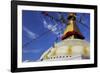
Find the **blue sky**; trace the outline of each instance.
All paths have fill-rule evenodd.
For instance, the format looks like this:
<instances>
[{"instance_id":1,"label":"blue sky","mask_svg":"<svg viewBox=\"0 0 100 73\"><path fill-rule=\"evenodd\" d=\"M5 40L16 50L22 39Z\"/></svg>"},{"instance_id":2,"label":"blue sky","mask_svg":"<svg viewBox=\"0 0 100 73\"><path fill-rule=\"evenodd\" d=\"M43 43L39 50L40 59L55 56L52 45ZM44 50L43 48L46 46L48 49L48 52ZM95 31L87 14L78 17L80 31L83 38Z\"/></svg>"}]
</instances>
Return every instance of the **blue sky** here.
<instances>
[{"instance_id":1,"label":"blue sky","mask_svg":"<svg viewBox=\"0 0 100 73\"><path fill-rule=\"evenodd\" d=\"M56 39L56 42L62 41L61 40L60 38L64 30L67 25L63 23L60 21L56 21L53 19L49 17L44 15L41 11L35 11L23 10L22 13L22 47L23 45L22 50L22 61L36 61L40 58L44 51L45 51L52 46ZM84 25L78 22L76 22L80 30L80 31L88 42L90 41L90 28L89 30L90 24L90 15L87 13L88 14L84 13L77 13L77 19L75 20L80 20L78 19L82 18L82 23L86 24ZM49 15L54 17L54 18L59 20L59 15L60 13L56 12L48 12ZM66 12L67 13L61 13L64 16L64 20L65 18L67 23L67 17L68 13ZM85 27L86 26L88 27Z\"/></svg>"}]
</instances>

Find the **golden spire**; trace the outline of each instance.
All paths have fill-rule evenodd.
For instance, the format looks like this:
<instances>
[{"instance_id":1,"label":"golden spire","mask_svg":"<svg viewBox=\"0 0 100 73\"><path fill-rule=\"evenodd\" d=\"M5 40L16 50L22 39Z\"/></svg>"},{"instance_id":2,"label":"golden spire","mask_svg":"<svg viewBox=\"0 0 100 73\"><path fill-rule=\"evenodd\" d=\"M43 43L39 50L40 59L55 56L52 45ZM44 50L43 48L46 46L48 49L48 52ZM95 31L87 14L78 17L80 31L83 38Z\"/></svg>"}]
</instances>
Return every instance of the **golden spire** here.
<instances>
[{"instance_id":1,"label":"golden spire","mask_svg":"<svg viewBox=\"0 0 100 73\"><path fill-rule=\"evenodd\" d=\"M68 38L73 39L77 38L82 39L84 39L83 34L82 36L77 25L76 24L76 14L74 13L69 13L68 15L68 19L67 17L68 21L67 25L63 34L62 40Z\"/></svg>"}]
</instances>

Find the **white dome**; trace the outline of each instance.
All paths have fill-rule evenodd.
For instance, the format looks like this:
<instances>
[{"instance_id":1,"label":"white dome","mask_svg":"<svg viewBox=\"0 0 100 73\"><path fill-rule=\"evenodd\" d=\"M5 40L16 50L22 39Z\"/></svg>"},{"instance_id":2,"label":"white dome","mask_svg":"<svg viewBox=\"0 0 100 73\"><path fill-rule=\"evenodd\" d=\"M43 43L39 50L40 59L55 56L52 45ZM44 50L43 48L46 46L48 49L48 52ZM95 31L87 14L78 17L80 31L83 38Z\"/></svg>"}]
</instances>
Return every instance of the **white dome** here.
<instances>
[{"instance_id":1,"label":"white dome","mask_svg":"<svg viewBox=\"0 0 100 73\"><path fill-rule=\"evenodd\" d=\"M90 52L89 43L87 41L79 39L67 39L65 40L64 40L56 44L55 43L55 47L52 47L45 52L43 54L40 59L46 60L51 59L53 60L53 58L57 60L60 59L62 60L62 58L65 58L68 59L66 58L70 56L70 58L75 58L76 56L80 56L80 57L84 56L89 57L90 53L89 50Z\"/></svg>"}]
</instances>

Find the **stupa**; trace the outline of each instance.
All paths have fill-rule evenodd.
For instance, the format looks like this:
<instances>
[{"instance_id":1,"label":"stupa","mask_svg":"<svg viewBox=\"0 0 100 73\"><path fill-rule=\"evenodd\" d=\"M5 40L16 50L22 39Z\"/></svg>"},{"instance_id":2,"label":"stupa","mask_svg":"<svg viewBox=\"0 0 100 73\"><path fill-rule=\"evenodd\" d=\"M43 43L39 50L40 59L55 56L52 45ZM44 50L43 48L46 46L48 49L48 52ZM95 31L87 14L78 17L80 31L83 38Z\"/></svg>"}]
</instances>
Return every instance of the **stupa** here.
<instances>
[{"instance_id":1,"label":"stupa","mask_svg":"<svg viewBox=\"0 0 100 73\"><path fill-rule=\"evenodd\" d=\"M77 60L82 59L89 59L90 57L90 47L89 42L87 42L84 38L84 37L81 33L77 25L76 24L76 14L74 13L69 13L68 16L68 22L63 34L62 38L61 39L63 40L57 43L54 43L54 45L44 52L40 58L40 61L52 61L50 60L54 61L59 60L57 61L62 60L70 60L79 59Z\"/></svg>"}]
</instances>

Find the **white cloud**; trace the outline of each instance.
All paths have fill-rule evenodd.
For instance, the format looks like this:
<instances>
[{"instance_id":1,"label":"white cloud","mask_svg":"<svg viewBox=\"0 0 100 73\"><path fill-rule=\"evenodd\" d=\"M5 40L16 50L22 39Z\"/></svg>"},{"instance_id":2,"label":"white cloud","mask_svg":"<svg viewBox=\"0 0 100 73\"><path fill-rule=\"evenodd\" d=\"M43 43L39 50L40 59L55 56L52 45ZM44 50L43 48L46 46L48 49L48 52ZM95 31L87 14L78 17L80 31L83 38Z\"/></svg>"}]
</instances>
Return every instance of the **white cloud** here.
<instances>
[{"instance_id":1,"label":"white cloud","mask_svg":"<svg viewBox=\"0 0 100 73\"><path fill-rule=\"evenodd\" d=\"M23 30L27 33L29 38L35 39L38 35L28 29L29 28L23 27Z\"/></svg>"},{"instance_id":2,"label":"white cloud","mask_svg":"<svg viewBox=\"0 0 100 73\"><path fill-rule=\"evenodd\" d=\"M57 31L57 27L53 26L51 30L54 32Z\"/></svg>"},{"instance_id":3,"label":"white cloud","mask_svg":"<svg viewBox=\"0 0 100 73\"><path fill-rule=\"evenodd\" d=\"M26 61L22 61L25 62L29 62L29 60L24 60Z\"/></svg>"},{"instance_id":4,"label":"white cloud","mask_svg":"<svg viewBox=\"0 0 100 73\"><path fill-rule=\"evenodd\" d=\"M47 23L45 19L43 19L44 27L54 32L58 29L57 28L54 24L54 26L50 24Z\"/></svg>"},{"instance_id":5,"label":"white cloud","mask_svg":"<svg viewBox=\"0 0 100 73\"><path fill-rule=\"evenodd\" d=\"M50 25L52 24L47 23L45 19L43 19L44 27L50 30L59 37L63 36L62 35L60 30L58 30L57 26L58 24L57 23L54 25Z\"/></svg>"},{"instance_id":6,"label":"white cloud","mask_svg":"<svg viewBox=\"0 0 100 73\"><path fill-rule=\"evenodd\" d=\"M53 26L49 24L48 23L47 27L49 30L53 30L52 29Z\"/></svg>"},{"instance_id":7,"label":"white cloud","mask_svg":"<svg viewBox=\"0 0 100 73\"><path fill-rule=\"evenodd\" d=\"M46 21L44 19L43 21L44 26L46 29L48 25Z\"/></svg>"}]
</instances>

